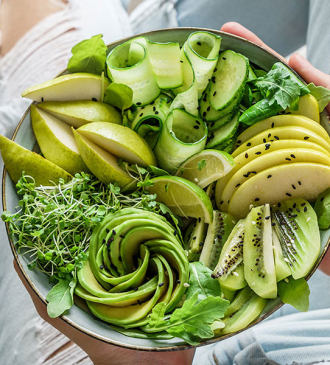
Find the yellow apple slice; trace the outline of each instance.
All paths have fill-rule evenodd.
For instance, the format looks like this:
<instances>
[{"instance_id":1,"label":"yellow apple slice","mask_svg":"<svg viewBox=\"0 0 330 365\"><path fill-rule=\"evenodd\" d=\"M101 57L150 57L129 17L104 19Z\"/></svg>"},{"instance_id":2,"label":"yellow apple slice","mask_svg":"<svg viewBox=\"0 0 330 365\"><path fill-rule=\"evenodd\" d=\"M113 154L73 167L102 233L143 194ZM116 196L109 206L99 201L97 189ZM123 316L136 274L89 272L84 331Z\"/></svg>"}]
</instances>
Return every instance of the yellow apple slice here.
<instances>
[{"instance_id":1,"label":"yellow apple slice","mask_svg":"<svg viewBox=\"0 0 330 365\"><path fill-rule=\"evenodd\" d=\"M72 128L80 153L83 159L87 166L96 177L102 182L106 184L117 182L121 188L125 187L131 183L133 186L134 181L126 171L119 167L117 162L117 158L111 154L95 144L91 141Z\"/></svg>"},{"instance_id":2,"label":"yellow apple slice","mask_svg":"<svg viewBox=\"0 0 330 365\"><path fill-rule=\"evenodd\" d=\"M228 213L232 214L239 218L243 218L247 216L250 205L261 205L266 203L273 205L281 201L291 198L302 198L311 201L315 200L320 193L330 187L330 167L326 165L305 162L307 163L302 163L286 164L278 166L274 166L259 173L248 180L240 186L230 200L228 208Z\"/></svg>"},{"instance_id":3,"label":"yellow apple slice","mask_svg":"<svg viewBox=\"0 0 330 365\"><path fill-rule=\"evenodd\" d=\"M327 134L326 137L322 137L318 134L306 128L301 127L297 126L284 126L282 127L272 128L265 130L254 136L250 139L246 141L232 153L232 156L235 157L240 154L247 151L252 147L265 143L270 142L277 140L288 139L293 139L313 142L318 144L323 147L330 152L330 138ZM315 125L317 125L314 121Z\"/></svg>"},{"instance_id":4,"label":"yellow apple slice","mask_svg":"<svg viewBox=\"0 0 330 365\"><path fill-rule=\"evenodd\" d=\"M21 178L23 170L27 176L28 175L33 177L37 186L43 185L44 186L51 186L58 183L60 178L67 182L73 178L70 174L61 168L37 154L28 150L14 142L1 135L0 136L0 148L2 157L8 173L15 184Z\"/></svg>"},{"instance_id":5,"label":"yellow apple slice","mask_svg":"<svg viewBox=\"0 0 330 365\"><path fill-rule=\"evenodd\" d=\"M289 148L272 152L253 160L237 171L230 179L225 187L221 196L219 205L221 211L226 211L228 208L228 204L231 198L239 188L241 186L248 180L257 175L261 172L269 168L285 164L289 164L305 162L311 162L330 166L330 159L328 155L321 152L310 149L300 148Z\"/></svg>"},{"instance_id":6,"label":"yellow apple slice","mask_svg":"<svg viewBox=\"0 0 330 365\"><path fill-rule=\"evenodd\" d=\"M118 124L122 124L122 118L119 112L113 107L107 104L100 102L87 100L83 101L49 101L38 104L38 107L42 109L70 125L76 128L88 123L97 122L108 122Z\"/></svg>"},{"instance_id":7,"label":"yellow apple slice","mask_svg":"<svg viewBox=\"0 0 330 365\"><path fill-rule=\"evenodd\" d=\"M74 137L71 129L69 125L40 109L34 105L31 105L31 119L32 127L41 151L46 159L52 162L65 170L71 174L74 174L81 171L89 172L89 171L80 154Z\"/></svg>"},{"instance_id":8,"label":"yellow apple slice","mask_svg":"<svg viewBox=\"0 0 330 365\"><path fill-rule=\"evenodd\" d=\"M278 115L273 117L268 118L253 125L247 129L238 136L236 141L235 148L238 148L243 143L248 140L260 133L266 130L270 130L274 128L289 126L293 126L302 127L308 129L317 134L324 139L329 140L329 136L324 128L313 120L301 115Z\"/></svg>"},{"instance_id":9,"label":"yellow apple slice","mask_svg":"<svg viewBox=\"0 0 330 365\"><path fill-rule=\"evenodd\" d=\"M282 140L276 140L272 142L265 143L252 147L238 155L234 158L234 162L235 166L224 176L219 179L216 184L215 195L215 200L220 211L220 205L218 205L220 203L223 190L233 175L247 164L255 159L260 157L264 155L278 150L291 148L310 149L321 152L326 155L327 155L330 160L330 152L321 146L315 143L303 140Z\"/></svg>"},{"instance_id":10,"label":"yellow apple slice","mask_svg":"<svg viewBox=\"0 0 330 365\"><path fill-rule=\"evenodd\" d=\"M71 74L63 75L40 84L30 87L23 91L22 96L39 102L48 101L57 101L80 100L94 100L98 101L101 100L102 92L109 84L109 80L103 77L103 86L101 76L87 73L75 73Z\"/></svg>"},{"instance_id":11,"label":"yellow apple slice","mask_svg":"<svg viewBox=\"0 0 330 365\"><path fill-rule=\"evenodd\" d=\"M307 94L300 98L298 104L298 110L296 111L290 109L291 114L302 115L307 117L313 120L318 123L320 123L320 116L319 105L316 99L313 95L309 94Z\"/></svg>"},{"instance_id":12,"label":"yellow apple slice","mask_svg":"<svg viewBox=\"0 0 330 365\"><path fill-rule=\"evenodd\" d=\"M115 124L98 122L100 123L96 123L86 124L78 129L79 134L87 138L94 143L119 158L121 158L125 161L143 166L147 166L151 165L156 166L156 159L150 147L144 139L130 128Z\"/></svg>"}]
</instances>

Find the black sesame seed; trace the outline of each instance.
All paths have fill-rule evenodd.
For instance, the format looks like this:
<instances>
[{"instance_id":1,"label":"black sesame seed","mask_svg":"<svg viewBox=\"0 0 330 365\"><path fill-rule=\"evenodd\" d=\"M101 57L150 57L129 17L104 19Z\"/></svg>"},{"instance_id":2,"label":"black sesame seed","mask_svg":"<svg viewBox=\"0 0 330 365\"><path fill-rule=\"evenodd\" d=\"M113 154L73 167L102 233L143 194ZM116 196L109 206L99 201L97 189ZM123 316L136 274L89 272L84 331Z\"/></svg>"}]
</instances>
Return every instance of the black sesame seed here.
<instances>
[{"instance_id":1,"label":"black sesame seed","mask_svg":"<svg viewBox=\"0 0 330 365\"><path fill-rule=\"evenodd\" d=\"M159 115L159 111L155 111L156 116L158 113Z\"/></svg>"},{"instance_id":2,"label":"black sesame seed","mask_svg":"<svg viewBox=\"0 0 330 365\"><path fill-rule=\"evenodd\" d=\"M254 201L256 201L256 202L260 200L259 198L255 198Z\"/></svg>"},{"instance_id":3,"label":"black sesame seed","mask_svg":"<svg viewBox=\"0 0 330 365\"><path fill-rule=\"evenodd\" d=\"M270 219L270 216L266 216L265 219L268 220Z\"/></svg>"},{"instance_id":4,"label":"black sesame seed","mask_svg":"<svg viewBox=\"0 0 330 365\"><path fill-rule=\"evenodd\" d=\"M44 98L42 97L41 96L41 101L44 102Z\"/></svg>"},{"instance_id":5,"label":"black sesame seed","mask_svg":"<svg viewBox=\"0 0 330 365\"><path fill-rule=\"evenodd\" d=\"M261 152L257 152L254 154L259 155L261 154Z\"/></svg>"},{"instance_id":6,"label":"black sesame seed","mask_svg":"<svg viewBox=\"0 0 330 365\"><path fill-rule=\"evenodd\" d=\"M201 46L201 42L197 42L197 45Z\"/></svg>"},{"instance_id":7,"label":"black sesame seed","mask_svg":"<svg viewBox=\"0 0 330 365\"><path fill-rule=\"evenodd\" d=\"M279 140L279 137L278 136L274 136L275 139L278 140Z\"/></svg>"},{"instance_id":8,"label":"black sesame seed","mask_svg":"<svg viewBox=\"0 0 330 365\"><path fill-rule=\"evenodd\" d=\"M291 197L293 196L289 193L286 193L287 196Z\"/></svg>"},{"instance_id":9,"label":"black sesame seed","mask_svg":"<svg viewBox=\"0 0 330 365\"><path fill-rule=\"evenodd\" d=\"M240 186L242 184L239 183L235 185L236 188Z\"/></svg>"},{"instance_id":10,"label":"black sesame seed","mask_svg":"<svg viewBox=\"0 0 330 365\"><path fill-rule=\"evenodd\" d=\"M224 60L226 60L226 58L224 57L221 58Z\"/></svg>"},{"instance_id":11,"label":"black sesame seed","mask_svg":"<svg viewBox=\"0 0 330 365\"><path fill-rule=\"evenodd\" d=\"M178 279L177 281L176 279L176 283L179 284L182 282Z\"/></svg>"},{"instance_id":12,"label":"black sesame seed","mask_svg":"<svg viewBox=\"0 0 330 365\"><path fill-rule=\"evenodd\" d=\"M277 206L280 207L281 207L281 203L278 203Z\"/></svg>"},{"instance_id":13,"label":"black sesame seed","mask_svg":"<svg viewBox=\"0 0 330 365\"><path fill-rule=\"evenodd\" d=\"M153 101L149 104L151 105L154 105L155 101Z\"/></svg>"},{"instance_id":14,"label":"black sesame seed","mask_svg":"<svg viewBox=\"0 0 330 365\"><path fill-rule=\"evenodd\" d=\"M248 147L252 145L251 144L250 142L245 145L248 146Z\"/></svg>"},{"instance_id":15,"label":"black sesame seed","mask_svg":"<svg viewBox=\"0 0 330 365\"><path fill-rule=\"evenodd\" d=\"M159 282L158 286L161 287L164 285L164 282L160 283Z\"/></svg>"},{"instance_id":16,"label":"black sesame seed","mask_svg":"<svg viewBox=\"0 0 330 365\"><path fill-rule=\"evenodd\" d=\"M267 178L271 178L272 176L273 175L268 175Z\"/></svg>"},{"instance_id":17,"label":"black sesame seed","mask_svg":"<svg viewBox=\"0 0 330 365\"><path fill-rule=\"evenodd\" d=\"M275 223L274 222L270 225L275 226Z\"/></svg>"},{"instance_id":18,"label":"black sesame seed","mask_svg":"<svg viewBox=\"0 0 330 365\"><path fill-rule=\"evenodd\" d=\"M181 63L184 63L182 62L184 61L180 60Z\"/></svg>"},{"instance_id":19,"label":"black sesame seed","mask_svg":"<svg viewBox=\"0 0 330 365\"><path fill-rule=\"evenodd\" d=\"M92 101L97 101L97 99L96 98L92 98Z\"/></svg>"},{"instance_id":20,"label":"black sesame seed","mask_svg":"<svg viewBox=\"0 0 330 365\"><path fill-rule=\"evenodd\" d=\"M103 270L104 268L104 266L102 265L100 265L100 269Z\"/></svg>"},{"instance_id":21,"label":"black sesame seed","mask_svg":"<svg viewBox=\"0 0 330 365\"><path fill-rule=\"evenodd\" d=\"M143 113L142 113L138 116L141 117L143 116Z\"/></svg>"},{"instance_id":22,"label":"black sesame seed","mask_svg":"<svg viewBox=\"0 0 330 365\"><path fill-rule=\"evenodd\" d=\"M321 197L320 201L322 202L324 199L324 197Z\"/></svg>"},{"instance_id":23,"label":"black sesame seed","mask_svg":"<svg viewBox=\"0 0 330 365\"><path fill-rule=\"evenodd\" d=\"M201 222L201 217L199 217L198 220L198 222Z\"/></svg>"},{"instance_id":24,"label":"black sesame seed","mask_svg":"<svg viewBox=\"0 0 330 365\"><path fill-rule=\"evenodd\" d=\"M121 238L125 238L125 236L124 235L120 235Z\"/></svg>"},{"instance_id":25,"label":"black sesame seed","mask_svg":"<svg viewBox=\"0 0 330 365\"><path fill-rule=\"evenodd\" d=\"M306 136L305 135L304 140L308 140L309 138L310 137Z\"/></svg>"},{"instance_id":26,"label":"black sesame seed","mask_svg":"<svg viewBox=\"0 0 330 365\"><path fill-rule=\"evenodd\" d=\"M271 125L271 128L274 128L274 121Z\"/></svg>"},{"instance_id":27,"label":"black sesame seed","mask_svg":"<svg viewBox=\"0 0 330 365\"><path fill-rule=\"evenodd\" d=\"M205 117L206 116L206 112L203 112L203 117Z\"/></svg>"},{"instance_id":28,"label":"black sesame seed","mask_svg":"<svg viewBox=\"0 0 330 365\"><path fill-rule=\"evenodd\" d=\"M200 123L197 119L196 122L196 124L200 125Z\"/></svg>"},{"instance_id":29,"label":"black sesame seed","mask_svg":"<svg viewBox=\"0 0 330 365\"><path fill-rule=\"evenodd\" d=\"M215 83L215 76L212 76L212 80L211 78L212 83Z\"/></svg>"},{"instance_id":30,"label":"black sesame seed","mask_svg":"<svg viewBox=\"0 0 330 365\"><path fill-rule=\"evenodd\" d=\"M192 240L196 240L196 236L195 235L192 239Z\"/></svg>"},{"instance_id":31,"label":"black sesame seed","mask_svg":"<svg viewBox=\"0 0 330 365\"><path fill-rule=\"evenodd\" d=\"M285 160L290 161L292 160L289 158L285 158Z\"/></svg>"},{"instance_id":32,"label":"black sesame seed","mask_svg":"<svg viewBox=\"0 0 330 365\"><path fill-rule=\"evenodd\" d=\"M116 231L114 230L112 230L112 234L115 235L116 235Z\"/></svg>"},{"instance_id":33,"label":"black sesame seed","mask_svg":"<svg viewBox=\"0 0 330 365\"><path fill-rule=\"evenodd\" d=\"M213 72L216 72L217 70L217 68L215 68Z\"/></svg>"},{"instance_id":34,"label":"black sesame seed","mask_svg":"<svg viewBox=\"0 0 330 365\"><path fill-rule=\"evenodd\" d=\"M137 102L136 104L137 106L141 105L141 102Z\"/></svg>"},{"instance_id":35,"label":"black sesame seed","mask_svg":"<svg viewBox=\"0 0 330 365\"><path fill-rule=\"evenodd\" d=\"M216 95L216 91L214 91L213 96L215 96Z\"/></svg>"},{"instance_id":36,"label":"black sesame seed","mask_svg":"<svg viewBox=\"0 0 330 365\"><path fill-rule=\"evenodd\" d=\"M301 185L301 181L298 181L298 184Z\"/></svg>"},{"instance_id":37,"label":"black sesame seed","mask_svg":"<svg viewBox=\"0 0 330 365\"><path fill-rule=\"evenodd\" d=\"M267 137L268 138L272 137L271 136L271 133L269 133Z\"/></svg>"},{"instance_id":38,"label":"black sesame seed","mask_svg":"<svg viewBox=\"0 0 330 365\"><path fill-rule=\"evenodd\" d=\"M141 304L141 303L138 299L137 302L140 306Z\"/></svg>"},{"instance_id":39,"label":"black sesame seed","mask_svg":"<svg viewBox=\"0 0 330 365\"><path fill-rule=\"evenodd\" d=\"M293 158L295 158L297 157L293 154L289 155Z\"/></svg>"},{"instance_id":40,"label":"black sesame seed","mask_svg":"<svg viewBox=\"0 0 330 365\"><path fill-rule=\"evenodd\" d=\"M304 212L307 212L307 207L304 207Z\"/></svg>"},{"instance_id":41,"label":"black sesame seed","mask_svg":"<svg viewBox=\"0 0 330 365\"><path fill-rule=\"evenodd\" d=\"M264 143L266 143L266 139L264 137L263 142Z\"/></svg>"},{"instance_id":42,"label":"black sesame seed","mask_svg":"<svg viewBox=\"0 0 330 365\"><path fill-rule=\"evenodd\" d=\"M296 189L295 185L292 184L292 188L295 189Z\"/></svg>"}]
</instances>

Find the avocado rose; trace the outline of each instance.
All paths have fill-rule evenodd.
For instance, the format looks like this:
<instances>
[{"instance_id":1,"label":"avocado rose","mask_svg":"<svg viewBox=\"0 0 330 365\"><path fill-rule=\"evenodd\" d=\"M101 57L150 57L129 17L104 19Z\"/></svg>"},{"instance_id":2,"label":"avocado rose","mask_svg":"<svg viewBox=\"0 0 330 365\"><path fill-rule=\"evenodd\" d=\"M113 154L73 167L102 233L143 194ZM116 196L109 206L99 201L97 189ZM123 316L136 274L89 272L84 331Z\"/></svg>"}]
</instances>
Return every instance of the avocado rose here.
<instances>
[{"instance_id":1,"label":"avocado rose","mask_svg":"<svg viewBox=\"0 0 330 365\"><path fill-rule=\"evenodd\" d=\"M126 208L108 215L95 229L91 238L89 250L89 258L78 272L78 282L75 293L86 301L89 308L94 315L106 322L127 328L138 327L148 324L147 316L157 303L162 302L166 303L166 312L172 311L180 301L186 289L184 284L188 282L189 272L188 261L179 237L175 229L161 216L151 212L132 208Z\"/></svg>"}]
</instances>

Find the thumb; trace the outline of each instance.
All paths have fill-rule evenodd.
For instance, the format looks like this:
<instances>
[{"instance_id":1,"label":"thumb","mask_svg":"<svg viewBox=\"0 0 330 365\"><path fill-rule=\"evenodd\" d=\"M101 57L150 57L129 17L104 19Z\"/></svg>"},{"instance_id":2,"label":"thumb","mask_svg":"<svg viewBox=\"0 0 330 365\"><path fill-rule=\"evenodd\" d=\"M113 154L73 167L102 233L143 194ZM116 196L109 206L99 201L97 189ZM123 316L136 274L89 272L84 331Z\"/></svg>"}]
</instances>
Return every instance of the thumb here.
<instances>
[{"instance_id":1,"label":"thumb","mask_svg":"<svg viewBox=\"0 0 330 365\"><path fill-rule=\"evenodd\" d=\"M317 86L322 86L330 90L330 75L326 74L312 66L304 57L297 53L295 53L290 57L289 61L289 65L308 83L313 83ZM326 109L330 114L330 105L328 105Z\"/></svg>"}]
</instances>

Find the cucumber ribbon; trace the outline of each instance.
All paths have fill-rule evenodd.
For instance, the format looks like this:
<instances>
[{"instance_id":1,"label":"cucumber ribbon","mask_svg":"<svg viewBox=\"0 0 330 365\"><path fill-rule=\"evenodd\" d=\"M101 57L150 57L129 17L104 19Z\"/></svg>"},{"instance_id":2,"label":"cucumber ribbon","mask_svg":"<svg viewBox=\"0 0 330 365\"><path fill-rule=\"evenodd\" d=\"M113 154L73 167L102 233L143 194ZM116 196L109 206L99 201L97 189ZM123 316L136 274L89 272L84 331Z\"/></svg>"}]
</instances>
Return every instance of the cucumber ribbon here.
<instances>
[{"instance_id":1,"label":"cucumber ribbon","mask_svg":"<svg viewBox=\"0 0 330 365\"><path fill-rule=\"evenodd\" d=\"M89 249L89 258L78 272L78 282L75 293L86 301L89 308L95 316L109 323L126 328L136 328L148 324L147 315L157 303L162 302L166 303L166 311L169 312L175 308L181 299L185 291L184 283L188 283L189 271L189 265L179 237L172 226L162 217L155 213L132 208L126 208L107 216L92 233Z\"/></svg>"},{"instance_id":2,"label":"cucumber ribbon","mask_svg":"<svg viewBox=\"0 0 330 365\"><path fill-rule=\"evenodd\" d=\"M207 130L206 125L198 117L198 101L208 84L218 60L221 41L221 37L208 32L202 31L191 34L180 50L179 43L154 43L143 37L136 38L118 46L110 52L107 58L107 67L109 76L113 82L127 84L133 91L133 103L138 107L130 128L146 139L160 161L160 166L172 173L185 159L205 148ZM168 97L164 106L162 90L171 90L174 98L170 105ZM187 124L183 135L182 120L186 120ZM183 109L187 111L185 115L174 110ZM200 125L192 122L193 119L198 121Z\"/></svg>"}]
</instances>

